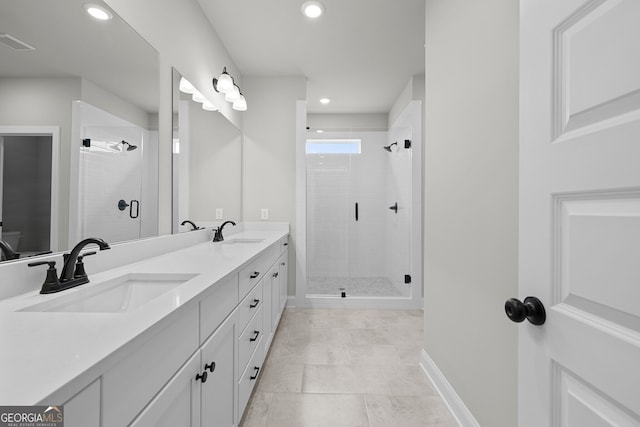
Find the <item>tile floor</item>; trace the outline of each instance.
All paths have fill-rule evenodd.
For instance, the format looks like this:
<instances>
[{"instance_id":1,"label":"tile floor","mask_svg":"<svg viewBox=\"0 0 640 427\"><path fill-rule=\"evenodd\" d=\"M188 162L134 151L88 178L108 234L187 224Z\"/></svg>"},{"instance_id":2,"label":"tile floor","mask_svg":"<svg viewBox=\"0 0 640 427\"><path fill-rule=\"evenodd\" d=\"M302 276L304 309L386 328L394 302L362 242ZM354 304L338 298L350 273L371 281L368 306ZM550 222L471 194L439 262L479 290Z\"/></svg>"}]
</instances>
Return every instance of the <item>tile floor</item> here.
<instances>
[{"instance_id":1,"label":"tile floor","mask_svg":"<svg viewBox=\"0 0 640 427\"><path fill-rule=\"evenodd\" d=\"M244 427L338 427L419 426L458 427L457 423L419 366L422 337L422 311L400 310L296 309L286 308L262 372L240 425Z\"/></svg>"}]
</instances>

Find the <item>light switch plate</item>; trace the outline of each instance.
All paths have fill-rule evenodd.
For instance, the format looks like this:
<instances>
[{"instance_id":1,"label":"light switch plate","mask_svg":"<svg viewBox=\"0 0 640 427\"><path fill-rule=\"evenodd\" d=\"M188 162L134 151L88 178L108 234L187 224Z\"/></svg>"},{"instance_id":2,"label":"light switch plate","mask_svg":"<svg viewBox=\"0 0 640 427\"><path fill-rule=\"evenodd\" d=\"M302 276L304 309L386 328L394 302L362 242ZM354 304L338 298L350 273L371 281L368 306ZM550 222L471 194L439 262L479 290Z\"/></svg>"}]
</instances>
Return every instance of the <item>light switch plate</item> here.
<instances>
[{"instance_id":1,"label":"light switch plate","mask_svg":"<svg viewBox=\"0 0 640 427\"><path fill-rule=\"evenodd\" d=\"M261 211L261 219L264 220L268 220L269 218L269 209L267 208L262 208Z\"/></svg>"},{"instance_id":2,"label":"light switch plate","mask_svg":"<svg viewBox=\"0 0 640 427\"><path fill-rule=\"evenodd\" d=\"M223 208L216 208L215 213L215 218L218 220L223 219Z\"/></svg>"}]
</instances>

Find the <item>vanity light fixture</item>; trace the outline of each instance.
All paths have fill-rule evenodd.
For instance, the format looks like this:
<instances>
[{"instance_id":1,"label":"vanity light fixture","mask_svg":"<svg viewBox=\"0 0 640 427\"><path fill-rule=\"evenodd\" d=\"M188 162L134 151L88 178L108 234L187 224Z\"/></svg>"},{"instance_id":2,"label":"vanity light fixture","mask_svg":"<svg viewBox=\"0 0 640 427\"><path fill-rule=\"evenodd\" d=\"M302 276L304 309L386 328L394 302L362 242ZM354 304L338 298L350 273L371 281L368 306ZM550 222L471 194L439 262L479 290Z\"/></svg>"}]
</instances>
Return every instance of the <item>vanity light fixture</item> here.
<instances>
[{"instance_id":1,"label":"vanity light fixture","mask_svg":"<svg viewBox=\"0 0 640 427\"><path fill-rule=\"evenodd\" d=\"M212 103L209 101L205 99L202 104L202 108L207 111L216 111L218 110L216 106Z\"/></svg>"},{"instance_id":2,"label":"vanity light fixture","mask_svg":"<svg viewBox=\"0 0 640 427\"><path fill-rule=\"evenodd\" d=\"M193 94L196 90L194 86L186 79L183 77L181 77L179 85L179 90L184 93L187 94Z\"/></svg>"},{"instance_id":3,"label":"vanity light fixture","mask_svg":"<svg viewBox=\"0 0 640 427\"><path fill-rule=\"evenodd\" d=\"M247 111L247 103L245 98L242 94L239 87L235 83L233 77L229 75L225 66L220 76L212 79L213 87L215 91L224 94L224 99L227 101L232 103L232 109L239 111Z\"/></svg>"},{"instance_id":4,"label":"vanity light fixture","mask_svg":"<svg viewBox=\"0 0 640 427\"><path fill-rule=\"evenodd\" d=\"M234 102L240 98L240 93L239 88L238 86L234 84L232 88L226 92L225 96L225 100L229 102Z\"/></svg>"},{"instance_id":5,"label":"vanity light fixture","mask_svg":"<svg viewBox=\"0 0 640 427\"><path fill-rule=\"evenodd\" d=\"M197 90L195 90L192 95L192 99L194 102L203 103L206 99L202 93L201 93Z\"/></svg>"},{"instance_id":6,"label":"vanity light fixture","mask_svg":"<svg viewBox=\"0 0 640 427\"><path fill-rule=\"evenodd\" d=\"M222 72L218 79L214 78L213 81L213 86L216 91L225 94L234 87L234 83L233 79L227 72L226 67L224 67Z\"/></svg>"},{"instance_id":7,"label":"vanity light fixture","mask_svg":"<svg viewBox=\"0 0 640 427\"><path fill-rule=\"evenodd\" d=\"M328 98L322 98L319 100L321 104L325 105L330 103L332 101Z\"/></svg>"},{"instance_id":8,"label":"vanity light fixture","mask_svg":"<svg viewBox=\"0 0 640 427\"><path fill-rule=\"evenodd\" d=\"M241 111L246 111L247 109L247 104L245 99L243 95L240 93L239 98L235 101L233 103L232 107L234 110Z\"/></svg>"},{"instance_id":9,"label":"vanity light fixture","mask_svg":"<svg viewBox=\"0 0 640 427\"><path fill-rule=\"evenodd\" d=\"M112 13L103 7L95 4L86 3L88 4L84 4L85 11L90 15L95 18L102 21L111 20L113 17Z\"/></svg>"},{"instance_id":10,"label":"vanity light fixture","mask_svg":"<svg viewBox=\"0 0 640 427\"><path fill-rule=\"evenodd\" d=\"M306 16L313 19L320 17L324 12L324 8L323 4L318 1L313 0L305 2L302 6L302 13Z\"/></svg>"}]
</instances>

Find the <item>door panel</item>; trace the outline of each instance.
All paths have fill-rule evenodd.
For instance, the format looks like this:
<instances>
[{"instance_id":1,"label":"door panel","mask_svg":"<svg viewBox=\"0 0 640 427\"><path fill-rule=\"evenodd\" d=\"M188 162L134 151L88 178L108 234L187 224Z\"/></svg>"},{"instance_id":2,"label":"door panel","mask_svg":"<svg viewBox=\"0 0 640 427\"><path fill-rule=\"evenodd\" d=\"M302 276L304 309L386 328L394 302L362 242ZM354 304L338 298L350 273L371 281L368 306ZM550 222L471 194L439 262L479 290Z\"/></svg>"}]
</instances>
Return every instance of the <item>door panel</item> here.
<instances>
[{"instance_id":1,"label":"door panel","mask_svg":"<svg viewBox=\"0 0 640 427\"><path fill-rule=\"evenodd\" d=\"M520 294L538 296L547 307L548 321L542 326L523 325L520 330L519 369L519 426L585 426L640 425L640 371L637 366L640 359L640 261L640 54L640 2L629 0L570 0L559 2L548 0L521 0L520 208Z\"/></svg>"}]
</instances>

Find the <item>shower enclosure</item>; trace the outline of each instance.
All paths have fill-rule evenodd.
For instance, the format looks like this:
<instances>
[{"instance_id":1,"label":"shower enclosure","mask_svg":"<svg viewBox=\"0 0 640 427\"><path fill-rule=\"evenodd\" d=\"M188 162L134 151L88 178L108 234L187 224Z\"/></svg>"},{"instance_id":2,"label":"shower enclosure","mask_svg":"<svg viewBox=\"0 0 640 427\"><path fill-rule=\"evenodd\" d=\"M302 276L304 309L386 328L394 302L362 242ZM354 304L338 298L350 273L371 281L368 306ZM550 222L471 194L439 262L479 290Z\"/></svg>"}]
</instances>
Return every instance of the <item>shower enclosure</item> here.
<instances>
[{"instance_id":1,"label":"shower enclosure","mask_svg":"<svg viewBox=\"0 0 640 427\"><path fill-rule=\"evenodd\" d=\"M410 137L390 142L391 133L386 131L367 131L363 132L324 132L321 139L308 139L306 144L307 216L307 271L306 292L308 298L410 299L413 291L411 258L412 156Z\"/></svg>"},{"instance_id":2,"label":"shower enclosure","mask_svg":"<svg viewBox=\"0 0 640 427\"><path fill-rule=\"evenodd\" d=\"M145 220L156 211L155 207L147 206L148 197L145 197L149 180L148 156L146 152L152 132L80 101L80 134L82 142L79 161L79 239L90 237L100 237L111 243L138 239L145 236Z\"/></svg>"}]
</instances>

